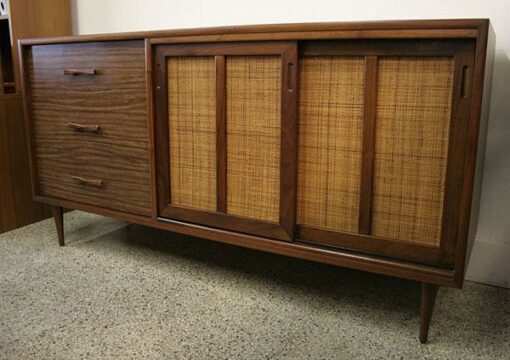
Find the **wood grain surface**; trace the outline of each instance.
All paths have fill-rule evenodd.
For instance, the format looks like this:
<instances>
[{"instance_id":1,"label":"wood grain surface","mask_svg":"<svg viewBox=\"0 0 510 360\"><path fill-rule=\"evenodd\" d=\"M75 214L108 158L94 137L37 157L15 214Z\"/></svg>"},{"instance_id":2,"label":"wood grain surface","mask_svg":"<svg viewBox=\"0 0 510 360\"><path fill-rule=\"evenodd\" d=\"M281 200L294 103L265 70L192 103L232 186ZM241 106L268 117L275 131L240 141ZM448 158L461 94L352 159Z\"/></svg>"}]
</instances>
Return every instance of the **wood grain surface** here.
<instances>
[{"instance_id":1,"label":"wood grain surface","mask_svg":"<svg viewBox=\"0 0 510 360\"><path fill-rule=\"evenodd\" d=\"M111 202L103 205L91 204L90 199L80 200L40 194L35 198L55 205L62 205L105 214L156 227L299 257L393 275L440 285L461 286L463 272L458 269L465 264L465 248L469 218L472 178L474 173L475 161L473 154L476 150L486 55L487 35L489 24L487 19L468 19L464 20L405 21L305 24L190 29L124 34L75 37L22 41L24 51L32 55L31 44L68 43L75 47L90 43L97 45L98 40L109 40L104 46L121 43L123 39L146 39L146 58L150 59L157 46L186 47L191 53L181 55L195 56L200 55L222 56L243 55L246 48L266 40L297 40L301 56L455 56L454 97L459 87L465 107L458 107L453 99L452 110L457 115L451 122L466 126L465 138L453 140L454 148L465 148L465 152L455 158L460 165L452 170L456 180L461 177L465 180L454 194L448 190L449 179L444 196L453 196L452 209L444 211L447 228L452 229L444 243L438 244L411 243L405 240L375 237L371 234L350 234L297 226L297 237L293 242L281 242L262 238L244 233L242 229L254 230L242 224L233 231L214 229L215 219L212 225L202 226L192 222L204 222L196 216L188 218L189 213L181 219L158 219L141 216ZM464 56L457 56L458 48L444 45L453 42L476 44L476 53L469 52L473 62L461 63ZM461 87L457 85L459 65L473 67L471 79ZM100 174L89 172L86 176L82 174L72 175L90 180L95 184L109 184ZM90 62L75 64L65 64L68 69L82 70L99 68L96 63ZM100 73L93 75L78 71L81 75L68 77L69 79L85 82L96 78ZM158 138L159 128L155 126L154 159L163 152ZM97 134L79 134L88 141L84 146L105 133L101 131ZM150 96L146 99L153 112L159 112L158 101L152 103ZM455 264L451 257L441 258L443 253L450 253L451 246L455 246ZM160 84L154 84L147 78L140 88L153 85L156 94ZM66 121L89 126L105 127L97 121L83 124L77 121ZM99 159L93 159L86 164L97 171ZM366 233L373 231L366 221L362 227ZM167 199L159 199L158 204L164 208L168 203ZM77 111L84 111L76 98L75 103ZM379 41L392 42L395 46L380 45ZM363 212L367 221L368 209L372 206L366 206ZM33 105L27 90L28 108ZM347 253L363 252L355 256L356 261ZM39 153L39 148L34 146L31 154ZM281 84L288 85L284 76ZM160 207L159 216L165 216ZM232 52L219 51L218 47ZM99 104L104 99L95 99ZM158 186L162 178L158 175ZM90 99L84 105L90 106ZM34 134L37 144L37 130ZM150 200L150 193L144 197ZM457 216L456 222L450 220ZM435 264L430 266L420 264Z\"/></svg>"},{"instance_id":2,"label":"wood grain surface","mask_svg":"<svg viewBox=\"0 0 510 360\"><path fill-rule=\"evenodd\" d=\"M149 216L151 207L146 95L144 43L140 41L122 42L56 45L33 46L27 55L29 73L40 195L69 199ZM78 132L68 126L69 123L77 123L83 126L100 126L97 133ZM86 69L95 68L95 74L65 75L64 69ZM104 182L102 187L90 186L83 182L76 182L73 176Z\"/></svg>"},{"instance_id":3,"label":"wood grain surface","mask_svg":"<svg viewBox=\"0 0 510 360\"><path fill-rule=\"evenodd\" d=\"M50 208L41 203L32 201L32 196L25 131L23 120L22 100L20 95L5 95L0 98L0 233L6 231L38 221L51 216Z\"/></svg>"}]
</instances>

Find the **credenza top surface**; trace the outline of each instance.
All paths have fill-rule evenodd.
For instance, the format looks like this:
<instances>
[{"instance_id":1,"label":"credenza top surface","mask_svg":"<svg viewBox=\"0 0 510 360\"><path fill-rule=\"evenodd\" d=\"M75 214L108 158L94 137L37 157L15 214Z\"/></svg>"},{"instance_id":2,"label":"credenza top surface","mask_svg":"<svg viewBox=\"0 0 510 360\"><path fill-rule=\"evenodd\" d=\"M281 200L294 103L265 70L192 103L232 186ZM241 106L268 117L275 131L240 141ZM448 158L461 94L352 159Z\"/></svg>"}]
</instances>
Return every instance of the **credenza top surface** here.
<instances>
[{"instance_id":1,"label":"credenza top surface","mask_svg":"<svg viewBox=\"0 0 510 360\"><path fill-rule=\"evenodd\" d=\"M395 36L395 32L411 32L398 36L411 38L416 37L454 37L475 38L479 36L479 30L489 27L489 19L478 18L480 19L446 19L424 20L395 20L373 21L339 22L324 22L250 25L175 29L90 35L85 35L45 38L20 39L19 44L24 45L34 45L43 44L125 40L190 37L207 36L253 36L274 33L281 34L283 39L287 33L288 39L294 39L298 36L305 38L329 38L332 32L338 38L372 38L391 38Z\"/></svg>"}]
</instances>

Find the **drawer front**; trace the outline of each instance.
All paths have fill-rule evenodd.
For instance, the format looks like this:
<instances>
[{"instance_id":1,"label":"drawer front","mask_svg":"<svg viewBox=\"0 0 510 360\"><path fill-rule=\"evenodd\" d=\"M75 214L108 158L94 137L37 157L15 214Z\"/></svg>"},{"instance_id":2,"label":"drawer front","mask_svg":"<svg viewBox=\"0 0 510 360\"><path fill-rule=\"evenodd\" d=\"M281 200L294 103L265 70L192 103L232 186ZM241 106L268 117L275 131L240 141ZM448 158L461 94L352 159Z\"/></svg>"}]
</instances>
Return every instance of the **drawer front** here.
<instances>
[{"instance_id":1,"label":"drawer front","mask_svg":"<svg viewBox=\"0 0 510 360\"><path fill-rule=\"evenodd\" d=\"M114 42L33 46L27 53L32 116L40 195L66 199L144 215L150 215L150 176L144 45L142 41L120 41Z\"/></svg>"}]
</instances>

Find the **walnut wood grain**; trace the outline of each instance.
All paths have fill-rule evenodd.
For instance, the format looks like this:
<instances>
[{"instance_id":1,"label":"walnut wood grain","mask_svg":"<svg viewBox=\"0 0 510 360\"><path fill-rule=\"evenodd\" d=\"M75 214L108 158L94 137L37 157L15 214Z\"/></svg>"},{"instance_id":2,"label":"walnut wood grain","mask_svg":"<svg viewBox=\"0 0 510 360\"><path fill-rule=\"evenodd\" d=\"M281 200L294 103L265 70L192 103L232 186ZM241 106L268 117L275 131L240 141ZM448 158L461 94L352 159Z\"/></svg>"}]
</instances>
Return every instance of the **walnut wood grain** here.
<instances>
[{"instance_id":1,"label":"walnut wood grain","mask_svg":"<svg viewBox=\"0 0 510 360\"><path fill-rule=\"evenodd\" d=\"M0 98L0 233L51 217L51 211L49 207L41 203L32 201L31 179L28 164L27 138L23 121L23 109L21 96L16 94L10 94Z\"/></svg>"},{"instance_id":2,"label":"walnut wood grain","mask_svg":"<svg viewBox=\"0 0 510 360\"><path fill-rule=\"evenodd\" d=\"M441 235L441 247L444 251L444 256L447 261L454 262L456 244L459 240L459 222L462 221L460 213L462 211L461 206L463 187L465 181L470 181L470 176L467 177L463 167L466 160L466 149L469 148L467 133L470 129L469 118L469 112L470 100L465 96L471 96L471 90L466 95L462 92L467 90L463 86L466 81L471 82L473 78L473 65L474 43L467 43L462 50L457 53L454 58L454 76L452 94L452 105L450 125L450 140L448 146L448 159L446 168L445 197L443 205L443 217ZM470 192L464 192L468 197ZM464 68L468 69L466 74Z\"/></svg>"},{"instance_id":3,"label":"walnut wood grain","mask_svg":"<svg viewBox=\"0 0 510 360\"><path fill-rule=\"evenodd\" d=\"M154 78L155 72L153 68L153 56L151 40L146 38L144 43L145 47L146 82L147 102L148 137L150 158L150 170L151 188L152 218L156 218L158 213L157 194L157 180L156 157L155 134L155 125L154 121L155 113L155 96L153 86L155 82Z\"/></svg>"},{"instance_id":4,"label":"walnut wood grain","mask_svg":"<svg viewBox=\"0 0 510 360\"><path fill-rule=\"evenodd\" d=\"M391 38L394 33L399 32L399 37L410 37L421 38L432 33L440 39L436 43L441 45L433 48L433 53L442 54L453 50L443 44L452 40L453 37L466 37L477 38L480 31L487 28L488 20L478 19L472 20L422 21L371 22L331 24L285 25L206 29L188 30L180 30L168 32L158 32L138 34L125 34L121 36L105 37L104 39L118 40L123 38L152 36L150 49L153 49L152 45L166 42L170 43L188 40L195 42L202 38L207 37L206 41L217 41L222 39L230 41L243 38L247 40L262 40L269 37L285 39L296 38L300 40L311 39L328 39L339 34L343 37L364 38L371 37L370 41L366 40L362 47L357 47L353 42L347 47L348 51L365 51L364 55L369 56L377 55L379 50L376 45L371 51L368 41L375 45L377 39L386 37ZM407 43L398 45L397 40L385 40L395 43L397 47L386 47L383 55L395 55L390 51L402 52L406 55L418 54L425 55L430 51L419 46L420 42L407 41ZM77 38L55 39L51 41L73 42L80 41L89 42L103 38L95 36ZM304 51L324 51L323 43L318 44L318 47L307 47L310 42L302 42ZM478 49L484 48L484 39L480 39L481 46L477 44L478 58L485 54L479 52ZM36 43L46 43L43 41L26 41L25 44ZM476 76L479 80L483 75L478 71ZM336 55L340 49L333 49ZM463 211L469 207L464 204ZM480 36L485 36L483 30ZM434 43L435 40L426 40ZM460 239L461 244L464 239Z\"/></svg>"},{"instance_id":5,"label":"walnut wood grain","mask_svg":"<svg viewBox=\"0 0 510 360\"><path fill-rule=\"evenodd\" d=\"M144 45L142 41L124 42L33 46L27 54L34 133L39 190L41 195L69 199L149 216L151 207L148 134L147 123L147 103L145 87L145 62ZM64 76L62 69L84 69L92 66L97 74L93 76ZM101 179L103 186L84 186L73 177L88 179Z\"/></svg>"},{"instance_id":6,"label":"walnut wood grain","mask_svg":"<svg viewBox=\"0 0 510 360\"><path fill-rule=\"evenodd\" d=\"M153 38L153 44L160 43L182 42L225 41L268 40L297 40L328 38L338 39L347 38L434 38L477 38L479 29L488 23L488 19L454 19L436 20L403 20L381 21L333 22L300 23L288 24L273 24L238 26L210 27L138 32L130 32L94 35L71 36L40 39L25 39L21 41L21 45L29 45L55 43L66 43Z\"/></svg>"},{"instance_id":7,"label":"walnut wood grain","mask_svg":"<svg viewBox=\"0 0 510 360\"><path fill-rule=\"evenodd\" d=\"M197 210L173 205L169 205L160 216L178 220L225 229L237 231L237 232L261 236L268 238L283 240L287 241L292 240L288 233L277 224L270 223L237 216L233 216L226 213Z\"/></svg>"},{"instance_id":8,"label":"walnut wood grain","mask_svg":"<svg viewBox=\"0 0 510 360\"><path fill-rule=\"evenodd\" d=\"M11 104L0 97L0 180L0 232L6 231L15 228L17 223L16 212L16 204L13 190L13 180L11 176L11 161L9 142L9 133L8 112Z\"/></svg>"},{"instance_id":9,"label":"walnut wood grain","mask_svg":"<svg viewBox=\"0 0 510 360\"><path fill-rule=\"evenodd\" d=\"M281 226L292 240L294 236L296 222L297 194L298 139L298 106L299 90L297 42L289 42L282 55L282 78L281 95L282 99L281 118L281 145L280 168L280 210L279 219Z\"/></svg>"},{"instance_id":10,"label":"walnut wood grain","mask_svg":"<svg viewBox=\"0 0 510 360\"><path fill-rule=\"evenodd\" d=\"M99 35L22 41L21 61L27 55L24 93L32 174L36 199L49 204L93 212L171 231L290 256L425 282L423 293L420 340L426 341L437 286L461 286L466 258L466 240L474 230L469 228L475 167L481 170L475 155L480 152L480 113L482 109L483 82L490 78L487 51L489 23L484 19L304 24L189 29L112 35ZM162 145L167 130L155 121L155 128L147 132L147 121L152 128L152 111L161 119L160 107L166 91L158 81L166 72L153 61L152 52L161 44L185 44L190 57L206 50L212 55L229 56L224 50L231 49L230 55L243 55L246 48L265 40L297 40L301 56L314 55L408 56L455 55L455 77L450 156L447 180L445 219L440 247L431 247L362 234L341 234L313 228L299 227L294 242L270 240L274 229L290 235L295 225L293 209L295 202L294 178L282 185L290 196L281 201L285 209L277 229L256 221L232 218L223 213L206 214L173 207L166 209L174 212L174 219L156 218L165 214L165 207L170 204L169 197L160 197L155 202L156 187L168 186L168 176L158 176L162 168L155 165L168 161L168 157ZM282 113L282 170L287 177L293 173L296 147L293 98L289 98ZM283 61L282 89L290 93L298 89L297 61ZM94 76L65 76L62 69L96 69ZM86 130L100 126L100 132L69 131L69 123L82 124ZM361 226L362 232L370 233L366 217ZM281 59L295 58L295 48ZM369 201L365 201L364 214L368 215ZM380 46L376 39L385 39L386 45ZM59 42L69 44L50 46L42 45ZM461 49L452 43L473 46ZM58 222L59 235L63 234L62 224ZM266 44L260 51L266 51L272 45ZM364 183L367 190L369 176L365 176ZM136 42L120 41L126 39L140 39ZM98 40L116 40L99 44ZM149 179L152 170L152 193ZM373 146L367 141L367 150ZM359 43L348 39L364 40Z\"/></svg>"},{"instance_id":11,"label":"walnut wood grain","mask_svg":"<svg viewBox=\"0 0 510 360\"><path fill-rule=\"evenodd\" d=\"M443 251L439 248L412 243L404 243L400 241L388 238L379 237L368 235L334 231L309 226L297 225L296 238L305 243L321 244L332 248L343 249L350 249L356 251L361 251L372 254L377 254L384 257L410 261L425 264L438 265L451 269L453 265L452 261L446 262Z\"/></svg>"}]
</instances>

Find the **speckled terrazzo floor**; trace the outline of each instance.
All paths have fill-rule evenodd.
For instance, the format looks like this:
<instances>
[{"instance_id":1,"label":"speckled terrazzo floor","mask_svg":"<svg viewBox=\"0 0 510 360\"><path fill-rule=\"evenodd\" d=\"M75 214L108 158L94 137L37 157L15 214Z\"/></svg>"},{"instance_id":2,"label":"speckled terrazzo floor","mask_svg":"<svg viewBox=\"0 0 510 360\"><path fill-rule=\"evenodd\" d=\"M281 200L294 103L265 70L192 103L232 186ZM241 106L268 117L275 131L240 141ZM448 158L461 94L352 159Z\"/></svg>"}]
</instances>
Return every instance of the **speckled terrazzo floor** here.
<instances>
[{"instance_id":1,"label":"speckled terrazzo floor","mask_svg":"<svg viewBox=\"0 0 510 360\"><path fill-rule=\"evenodd\" d=\"M0 359L92 359L96 358L243 359L510 359L510 290L467 283L462 291L455 289L441 289L436 303L429 344L420 346L417 338L418 322L419 284L411 282L308 262L177 235L80 212L65 214L67 247L58 247L52 219L0 235Z\"/></svg>"}]
</instances>

